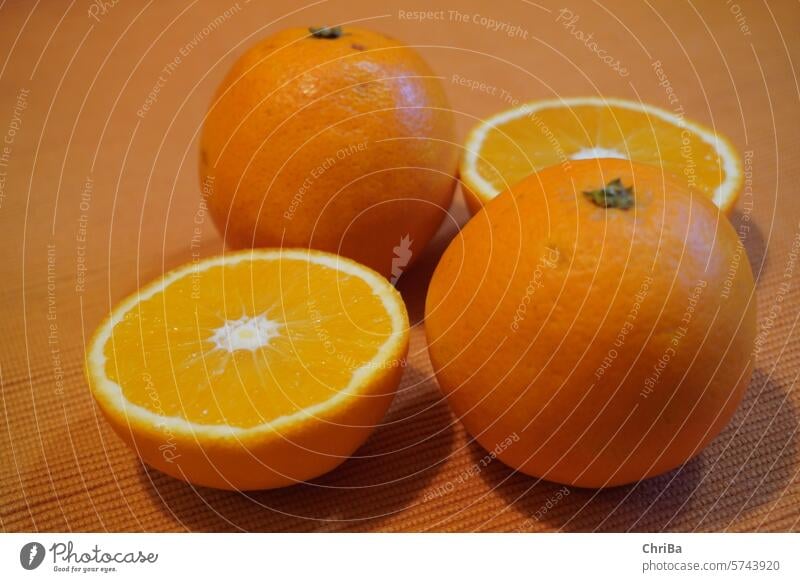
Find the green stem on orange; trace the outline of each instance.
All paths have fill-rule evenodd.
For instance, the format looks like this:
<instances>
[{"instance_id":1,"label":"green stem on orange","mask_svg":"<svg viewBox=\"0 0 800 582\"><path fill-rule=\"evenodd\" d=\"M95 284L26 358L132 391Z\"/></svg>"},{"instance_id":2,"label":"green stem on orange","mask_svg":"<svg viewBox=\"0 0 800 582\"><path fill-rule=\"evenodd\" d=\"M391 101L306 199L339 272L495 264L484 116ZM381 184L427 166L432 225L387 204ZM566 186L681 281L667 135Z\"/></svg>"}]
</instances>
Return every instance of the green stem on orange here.
<instances>
[{"instance_id":1,"label":"green stem on orange","mask_svg":"<svg viewBox=\"0 0 800 582\"><path fill-rule=\"evenodd\" d=\"M309 27L309 30L314 38L329 39L334 39L339 38L342 34L342 30L341 26L336 26L332 27Z\"/></svg>"},{"instance_id":2,"label":"green stem on orange","mask_svg":"<svg viewBox=\"0 0 800 582\"><path fill-rule=\"evenodd\" d=\"M633 187L625 187L622 183L621 179L618 178L608 183L606 186L596 190L582 192L592 203L604 208L617 208L625 210L628 209L634 205Z\"/></svg>"}]
</instances>

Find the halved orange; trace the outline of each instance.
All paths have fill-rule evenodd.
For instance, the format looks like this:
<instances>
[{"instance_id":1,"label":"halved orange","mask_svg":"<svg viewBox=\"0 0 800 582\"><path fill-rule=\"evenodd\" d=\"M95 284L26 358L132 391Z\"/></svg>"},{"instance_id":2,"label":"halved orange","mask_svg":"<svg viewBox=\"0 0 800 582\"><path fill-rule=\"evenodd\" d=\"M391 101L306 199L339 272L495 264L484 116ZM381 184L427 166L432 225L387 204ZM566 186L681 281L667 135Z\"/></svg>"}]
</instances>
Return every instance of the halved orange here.
<instances>
[{"instance_id":1,"label":"halved orange","mask_svg":"<svg viewBox=\"0 0 800 582\"><path fill-rule=\"evenodd\" d=\"M319 251L262 249L231 253L188 264L163 276L121 302L98 328L87 351L87 375L95 398L117 433L134 448L145 462L171 475L199 485L240 490L279 487L314 478L336 467L363 443L386 412L401 377L408 344L408 319L401 296L384 277L351 260Z\"/></svg>"},{"instance_id":2,"label":"halved orange","mask_svg":"<svg viewBox=\"0 0 800 582\"><path fill-rule=\"evenodd\" d=\"M666 110L639 102L613 98L577 97L531 102L498 114L482 122L469 133L460 168L460 174L468 204L473 214L498 194L519 182L524 178L547 167L587 158L619 158L658 166L677 177L681 184L708 197L725 212L729 213L737 200L742 184L742 164L736 151L724 137L712 130Z\"/></svg>"}]
</instances>

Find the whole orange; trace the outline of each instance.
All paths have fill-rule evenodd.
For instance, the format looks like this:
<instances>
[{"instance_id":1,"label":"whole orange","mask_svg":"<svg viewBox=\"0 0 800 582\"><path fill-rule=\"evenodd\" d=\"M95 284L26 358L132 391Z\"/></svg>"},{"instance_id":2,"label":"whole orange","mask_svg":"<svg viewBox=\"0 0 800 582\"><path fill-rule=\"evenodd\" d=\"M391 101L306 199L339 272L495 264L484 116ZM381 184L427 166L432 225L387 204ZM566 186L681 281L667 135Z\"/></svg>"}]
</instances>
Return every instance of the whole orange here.
<instances>
[{"instance_id":1,"label":"whole orange","mask_svg":"<svg viewBox=\"0 0 800 582\"><path fill-rule=\"evenodd\" d=\"M634 482L677 467L698 453L727 424L751 378L756 321L753 276L744 251L730 223L706 197L686 190L657 168L623 160L593 159L549 168L528 178L497 197L472 219L447 249L434 274L427 297L425 322L433 368L447 399L472 436L510 466L533 476L576 486L601 487Z\"/></svg>"},{"instance_id":2,"label":"whole orange","mask_svg":"<svg viewBox=\"0 0 800 582\"><path fill-rule=\"evenodd\" d=\"M454 142L454 120L441 82L416 51L382 34L352 27L318 29L290 28L260 41L237 60L219 88L204 124L201 142L201 171L211 216L231 247L272 246L310 247L348 256L386 275L398 276L412 263L437 230L452 200L459 153Z\"/></svg>"}]
</instances>

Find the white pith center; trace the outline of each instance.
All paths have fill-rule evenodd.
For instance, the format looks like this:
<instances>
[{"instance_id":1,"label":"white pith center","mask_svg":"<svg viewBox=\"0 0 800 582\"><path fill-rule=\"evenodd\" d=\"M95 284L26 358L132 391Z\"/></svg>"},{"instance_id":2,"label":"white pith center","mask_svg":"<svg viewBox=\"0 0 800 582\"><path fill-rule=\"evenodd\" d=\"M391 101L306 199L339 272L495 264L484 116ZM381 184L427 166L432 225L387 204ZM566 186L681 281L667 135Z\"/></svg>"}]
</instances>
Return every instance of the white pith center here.
<instances>
[{"instance_id":1,"label":"white pith center","mask_svg":"<svg viewBox=\"0 0 800 582\"><path fill-rule=\"evenodd\" d=\"M228 320L221 326L217 328L210 339L217 348L231 352L238 350L248 350L253 351L267 345L272 338L280 335L281 323L270 320L263 315L251 316L244 315L236 320Z\"/></svg>"},{"instance_id":2,"label":"white pith center","mask_svg":"<svg viewBox=\"0 0 800 582\"><path fill-rule=\"evenodd\" d=\"M582 148L570 156L570 159L575 160L602 158L607 158L628 159L626 155L616 149L600 147L594 147L592 148Z\"/></svg>"}]
</instances>

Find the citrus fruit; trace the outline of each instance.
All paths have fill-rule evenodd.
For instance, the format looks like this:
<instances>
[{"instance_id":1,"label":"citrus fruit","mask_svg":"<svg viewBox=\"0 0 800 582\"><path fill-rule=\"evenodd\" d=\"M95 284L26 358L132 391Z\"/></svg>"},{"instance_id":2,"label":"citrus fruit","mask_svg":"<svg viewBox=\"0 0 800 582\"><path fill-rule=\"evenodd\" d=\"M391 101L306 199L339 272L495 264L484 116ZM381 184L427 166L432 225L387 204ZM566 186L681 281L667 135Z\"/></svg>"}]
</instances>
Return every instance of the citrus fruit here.
<instances>
[{"instance_id":1,"label":"citrus fruit","mask_svg":"<svg viewBox=\"0 0 800 582\"><path fill-rule=\"evenodd\" d=\"M415 50L381 34L353 27L323 29L292 28L259 41L236 61L218 90L204 124L201 141L201 175L213 219L229 245L234 248L277 246L310 247L347 256L395 279L414 262L440 225L452 200L459 153L454 141L454 121L441 82Z\"/></svg>"},{"instance_id":2,"label":"citrus fruit","mask_svg":"<svg viewBox=\"0 0 800 582\"><path fill-rule=\"evenodd\" d=\"M619 158L659 166L674 175L677 182L706 196L727 213L731 211L739 195L743 177L741 159L727 140L713 130L657 107L633 101L610 98L579 97L531 102L493 116L476 126L468 135L465 154L461 162L460 173L467 202L473 213L489 200L530 174L552 165L588 158Z\"/></svg>"},{"instance_id":3,"label":"citrus fruit","mask_svg":"<svg viewBox=\"0 0 800 582\"><path fill-rule=\"evenodd\" d=\"M756 323L753 276L744 251L730 222L707 198L687 190L657 167L610 159L593 159L558 165L528 177L485 206L449 245L434 273L427 296L425 326L434 370L445 396L471 435L508 465L527 474L570 485L602 488L637 481L673 469L697 454L727 424L750 380Z\"/></svg>"},{"instance_id":4,"label":"citrus fruit","mask_svg":"<svg viewBox=\"0 0 800 582\"><path fill-rule=\"evenodd\" d=\"M389 282L375 272L348 259L317 251L265 249L233 253L194 262L164 275L121 302L96 331L87 352L87 374L94 397L117 433L149 464L173 476L199 485L239 490L281 487L316 477L336 467L363 443L389 407L401 375L409 337L405 304Z\"/></svg>"}]
</instances>

